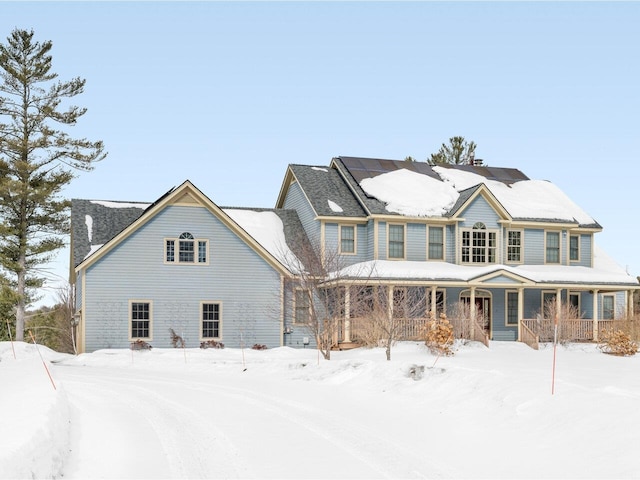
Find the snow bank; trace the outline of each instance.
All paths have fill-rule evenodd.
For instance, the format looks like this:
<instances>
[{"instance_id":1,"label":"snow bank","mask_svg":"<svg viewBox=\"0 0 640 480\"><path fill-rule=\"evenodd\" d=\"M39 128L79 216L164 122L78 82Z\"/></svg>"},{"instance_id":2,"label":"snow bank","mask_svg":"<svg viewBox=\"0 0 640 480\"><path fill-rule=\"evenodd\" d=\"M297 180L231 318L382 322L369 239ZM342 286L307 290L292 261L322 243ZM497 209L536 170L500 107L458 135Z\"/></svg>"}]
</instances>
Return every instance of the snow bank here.
<instances>
[{"instance_id":1,"label":"snow bank","mask_svg":"<svg viewBox=\"0 0 640 480\"><path fill-rule=\"evenodd\" d=\"M34 346L21 342L14 342L15 360L10 342L0 342L0 381L2 385L2 403L3 407L2 434L0 438L0 479L39 478L48 478L60 476L69 447L69 407L66 395L63 388L54 389ZM47 362L51 360L66 357L41 346L40 351Z\"/></svg>"}]
</instances>

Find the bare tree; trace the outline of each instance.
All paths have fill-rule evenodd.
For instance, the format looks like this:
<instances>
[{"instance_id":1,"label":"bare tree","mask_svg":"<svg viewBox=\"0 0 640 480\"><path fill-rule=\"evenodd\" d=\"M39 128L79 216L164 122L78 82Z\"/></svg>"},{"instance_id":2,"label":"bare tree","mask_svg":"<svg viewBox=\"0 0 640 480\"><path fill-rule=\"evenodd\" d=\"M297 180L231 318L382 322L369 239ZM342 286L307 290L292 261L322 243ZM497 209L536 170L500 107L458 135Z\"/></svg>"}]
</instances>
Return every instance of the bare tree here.
<instances>
[{"instance_id":1,"label":"bare tree","mask_svg":"<svg viewBox=\"0 0 640 480\"><path fill-rule=\"evenodd\" d=\"M552 341L554 337L555 324L556 318L558 323L557 336L558 342L565 343L576 340L584 340L580 327L580 320L582 316L577 307L567 302L561 301L559 305L555 298L546 301L541 311L536 314L537 321L534 328L534 332L538 335L541 341ZM591 327L586 335L590 335L593 330Z\"/></svg>"},{"instance_id":2,"label":"bare tree","mask_svg":"<svg viewBox=\"0 0 640 480\"><path fill-rule=\"evenodd\" d=\"M384 347L387 360L391 360L391 349L399 340L413 340L422 338L427 324L429 308L428 293L426 287L406 286L389 286L375 283L370 281L368 286L358 287L352 310L360 320L358 327L358 337L365 345ZM351 298L355 298L352 293Z\"/></svg>"}]
</instances>

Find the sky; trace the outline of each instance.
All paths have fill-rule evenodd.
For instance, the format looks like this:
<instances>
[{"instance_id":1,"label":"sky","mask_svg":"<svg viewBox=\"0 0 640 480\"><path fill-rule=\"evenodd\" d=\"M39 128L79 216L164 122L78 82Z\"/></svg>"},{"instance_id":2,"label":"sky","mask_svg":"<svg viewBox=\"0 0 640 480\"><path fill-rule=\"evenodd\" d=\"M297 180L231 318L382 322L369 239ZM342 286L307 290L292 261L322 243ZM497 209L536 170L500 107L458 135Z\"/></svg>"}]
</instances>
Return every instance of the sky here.
<instances>
[{"instance_id":1,"label":"sky","mask_svg":"<svg viewBox=\"0 0 640 480\"><path fill-rule=\"evenodd\" d=\"M391 349L391 361L386 360L384 348L361 348L333 353L330 361L322 359L315 350L284 347L265 350L239 349L153 349L149 351L111 349L75 356L20 342L0 342L0 376L5 386L0 397L0 408L5 413L0 434L0 479L54 478L75 479L245 478L280 479L624 479L640 478L637 450L639 440L640 356L619 357L602 353L595 344L542 345L538 351L518 342L455 343L452 356L436 356L421 342L400 342Z\"/></svg>"},{"instance_id":2,"label":"sky","mask_svg":"<svg viewBox=\"0 0 640 480\"><path fill-rule=\"evenodd\" d=\"M640 253L635 245L638 232L635 203L638 173L639 94L640 2L76 2L0 2L0 38L3 42L14 28L33 29L39 41L52 40L53 69L62 81L77 77L86 79L85 91L73 101L89 110L69 134L103 142L109 154L92 172L80 173L63 193L69 198L151 202L188 178L219 206L274 207L288 164L328 165L333 156L349 156L426 160L454 135L477 143L476 156L489 166L517 168L533 179L552 181L604 228L595 241L632 275L640 275ZM55 275L66 276L68 249L50 266Z\"/></svg>"}]
</instances>

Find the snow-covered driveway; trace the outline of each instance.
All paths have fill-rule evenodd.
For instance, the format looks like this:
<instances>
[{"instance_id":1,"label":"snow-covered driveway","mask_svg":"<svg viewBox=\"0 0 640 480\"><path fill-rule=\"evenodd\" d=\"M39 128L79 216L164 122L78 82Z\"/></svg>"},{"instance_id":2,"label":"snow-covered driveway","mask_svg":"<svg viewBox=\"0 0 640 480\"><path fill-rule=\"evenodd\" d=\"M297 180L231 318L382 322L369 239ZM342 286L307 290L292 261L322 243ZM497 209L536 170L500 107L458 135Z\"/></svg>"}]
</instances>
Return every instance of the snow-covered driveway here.
<instances>
[{"instance_id":1,"label":"snow-covered driveway","mask_svg":"<svg viewBox=\"0 0 640 480\"><path fill-rule=\"evenodd\" d=\"M550 394L553 351L547 346L538 352L515 342L491 342L490 349L478 344L459 345L454 357L436 358L421 343L403 342L392 349L392 362L385 361L383 349L362 349L335 353L331 361L319 360L316 351L279 348L263 351L245 350L155 349L151 351L107 350L72 357L41 348L58 388L54 390L33 345L20 344L15 359L7 342L0 342L0 406L5 414L0 425L0 479L45 478L85 479L202 478L293 478L306 479L409 478L530 479L553 478L640 478L637 447L640 443L640 354L628 359L601 354L595 345L575 344L558 348L555 395Z\"/></svg>"},{"instance_id":2,"label":"snow-covered driveway","mask_svg":"<svg viewBox=\"0 0 640 480\"><path fill-rule=\"evenodd\" d=\"M337 386L299 380L293 386L291 376L264 375L270 368L264 364L250 365L245 371L241 364L222 365L182 364L180 356L174 355L175 364L163 371L133 364L119 369L70 363L56 365L55 375L63 385L69 400L71 413L71 449L64 471L64 478L356 478L435 478L451 476L423 453L393 440L385 426L389 422L397 423L393 410L381 405L378 413L371 412L371 405L362 405L362 400L348 395L348 388L342 394ZM291 363L293 369L314 368L315 352L307 363ZM138 360L151 352L135 352ZM253 361L261 352L248 352ZM369 414L362 416L363 407Z\"/></svg>"}]
</instances>

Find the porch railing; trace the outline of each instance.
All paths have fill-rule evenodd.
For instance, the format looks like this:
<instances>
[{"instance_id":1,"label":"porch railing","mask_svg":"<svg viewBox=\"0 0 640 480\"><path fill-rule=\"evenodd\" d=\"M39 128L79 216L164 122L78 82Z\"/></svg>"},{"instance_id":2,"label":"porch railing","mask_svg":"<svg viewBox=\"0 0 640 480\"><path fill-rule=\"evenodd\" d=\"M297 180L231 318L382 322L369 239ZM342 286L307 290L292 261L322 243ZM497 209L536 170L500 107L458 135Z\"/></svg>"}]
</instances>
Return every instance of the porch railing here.
<instances>
[{"instance_id":1,"label":"porch railing","mask_svg":"<svg viewBox=\"0 0 640 480\"><path fill-rule=\"evenodd\" d=\"M418 318L393 318L394 323L393 327L395 331L394 337L398 340L420 341L424 340L429 319L425 317ZM350 329L350 333L349 337L352 342L358 342L359 338L363 337L362 333L365 329L372 328L370 320L365 317L357 317L349 319ZM455 338L468 338L471 333L467 322L465 325L463 320L449 319L454 329ZM487 348L489 345L489 337L486 331L480 323L476 322L472 340L483 343ZM338 338L339 342L344 342L346 338L346 321L341 319L338 331Z\"/></svg>"},{"instance_id":2,"label":"porch railing","mask_svg":"<svg viewBox=\"0 0 640 480\"><path fill-rule=\"evenodd\" d=\"M534 319L521 319L521 341L537 349L538 342L549 342L554 340L554 322L552 319L540 318ZM565 319L558 322L558 339L562 340L577 341L594 341L594 320L590 319ZM597 320L596 326L599 338L602 331L612 327L615 320Z\"/></svg>"}]
</instances>

